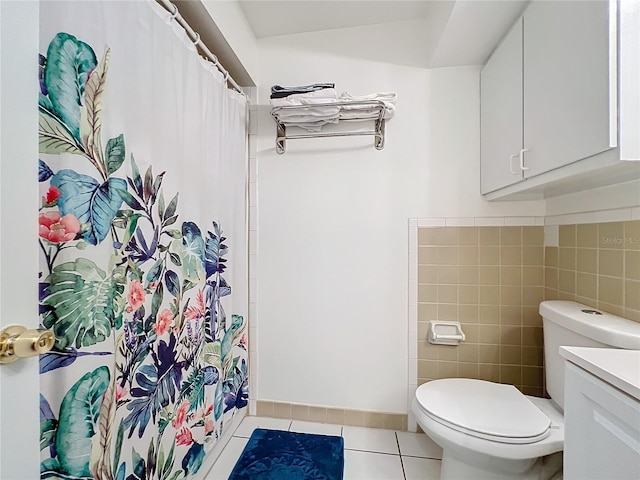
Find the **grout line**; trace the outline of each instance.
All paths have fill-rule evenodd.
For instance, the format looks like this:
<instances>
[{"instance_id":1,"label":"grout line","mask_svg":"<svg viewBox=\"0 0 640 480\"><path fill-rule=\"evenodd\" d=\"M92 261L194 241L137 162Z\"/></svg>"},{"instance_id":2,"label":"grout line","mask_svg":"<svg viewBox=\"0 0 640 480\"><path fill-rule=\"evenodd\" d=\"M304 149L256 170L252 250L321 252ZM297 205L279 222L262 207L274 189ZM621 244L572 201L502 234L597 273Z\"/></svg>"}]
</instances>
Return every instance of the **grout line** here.
<instances>
[{"instance_id":1,"label":"grout line","mask_svg":"<svg viewBox=\"0 0 640 480\"><path fill-rule=\"evenodd\" d=\"M400 461L404 480L406 480L406 474L404 466L404 463L402 458L402 454L399 443L399 439L397 433L398 432L394 432L394 436L396 437L396 442L399 454L400 454Z\"/></svg>"},{"instance_id":2,"label":"grout line","mask_svg":"<svg viewBox=\"0 0 640 480\"><path fill-rule=\"evenodd\" d=\"M396 456L400 457L400 455L398 454L385 452L381 452L370 450L351 448L346 448L345 446L344 450L354 451L358 451L360 452L377 454L384 455L392 456Z\"/></svg>"},{"instance_id":3,"label":"grout line","mask_svg":"<svg viewBox=\"0 0 640 480\"><path fill-rule=\"evenodd\" d=\"M406 473L404 465L404 462L402 456L400 456L400 460L403 476L404 480L407 480Z\"/></svg>"},{"instance_id":4,"label":"grout line","mask_svg":"<svg viewBox=\"0 0 640 480\"><path fill-rule=\"evenodd\" d=\"M437 458L425 456L408 455L405 455L401 454L401 458L402 457L419 458L431 460L442 461L442 459L441 458Z\"/></svg>"}]
</instances>

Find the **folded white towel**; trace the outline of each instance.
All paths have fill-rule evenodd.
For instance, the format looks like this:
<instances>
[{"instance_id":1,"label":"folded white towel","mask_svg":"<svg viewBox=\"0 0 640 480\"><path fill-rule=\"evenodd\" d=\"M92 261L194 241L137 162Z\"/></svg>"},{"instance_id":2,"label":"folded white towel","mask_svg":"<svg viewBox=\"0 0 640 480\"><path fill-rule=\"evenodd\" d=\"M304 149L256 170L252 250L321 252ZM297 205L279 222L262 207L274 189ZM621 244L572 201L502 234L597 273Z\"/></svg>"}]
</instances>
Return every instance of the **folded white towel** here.
<instances>
[{"instance_id":1,"label":"folded white towel","mask_svg":"<svg viewBox=\"0 0 640 480\"><path fill-rule=\"evenodd\" d=\"M323 89L301 94L293 94L283 98L270 99L272 107L281 107L294 106L299 108L291 109L284 108L277 111L278 119L287 126L294 126L315 132L320 131L322 126L328 123L338 123L340 110L339 106L321 105L338 101L336 89L330 88Z\"/></svg>"},{"instance_id":2,"label":"folded white towel","mask_svg":"<svg viewBox=\"0 0 640 480\"><path fill-rule=\"evenodd\" d=\"M284 122L287 127L296 127L304 129L311 132L320 132L322 127L327 124L333 123L337 123L338 119L337 118L330 120L321 120L302 122Z\"/></svg>"},{"instance_id":3,"label":"folded white towel","mask_svg":"<svg viewBox=\"0 0 640 480\"><path fill-rule=\"evenodd\" d=\"M356 111L342 111L339 116L339 120L364 120L377 119L379 116L379 110L358 110ZM391 117L384 112L383 116L384 120Z\"/></svg>"},{"instance_id":4,"label":"folded white towel","mask_svg":"<svg viewBox=\"0 0 640 480\"><path fill-rule=\"evenodd\" d=\"M335 89L331 88L324 89L302 94L293 94L286 97L269 99L272 106L288 106L303 105L321 103L328 103L337 101L337 93Z\"/></svg>"},{"instance_id":5,"label":"folded white towel","mask_svg":"<svg viewBox=\"0 0 640 480\"><path fill-rule=\"evenodd\" d=\"M394 92L380 92L359 96L352 95L347 92L343 92L338 99L340 101L364 101L375 100L384 102L385 106L385 110L383 118L387 119L392 117L395 112L395 105L397 98L397 94ZM351 106L347 105L342 107L342 111L340 117L342 119L355 119L360 118L364 115L368 115L367 118L376 118L377 116L374 109L372 109L370 114L361 106ZM358 111L351 112L351 110L356 110Z\"/></svg>"},{"instance_id":6,"label":"folded white towel","mask_svg":"<svg viewBox=\"0 0 640 480\"><path fill-rule=\"evenodd\" d=\"M285 98L280 99L273 99L270 104L274 107L282 107L293 106L297 107L304 106L310 106L326 104L334 103L338 101L336 98L306 98L298 99L294 101L289 101Z\"/></svg>"},{"instance_id":7,"label":"folded white towel","mask_svg":"<svg viewBox=\"0 0 640 480\"><path fill-rule=\"evenodd\" d=\"M349 100L358 101L375 100L379 100L388 103L395 104L398 95L394 92L378 92L366 95L358 96L354 96L349 93L345 91L340 95L339 99L347 101Z\"/></svg>"},{"instance_id":8,"label":"folded white towel","mask_svg":"<svg viewBox=\"0 0 640 480\"><path fill-rule=\"evenodd\" d=\"M286 115L279 114L278 117L281 122L286 123L300 122L327 121L338 120L339 116L339 111L337 110L330 112L322 112L311 110L306 113L296 112Z\"/></svg>"},{"instance_id":9,"label":"folded white towel","mask_svg":"<svg viewBox=\"0 0 640 480\"><path fill-rule=\"evenodd\" d=\"M270 99L271 105L275 107L283 107L294 106L299 108L292 109L284 108L277 110L278 120L289 127L298 127L313 132L321 131L322 126L331 123L336 123L340 120L353 121L375 119L379 117L379 109L374 106L362 105L329 105L336 102L352 102L381 101L385 104L383 118L388 119L394 115L397 94L393 92L381 92L360 96L354 96L344 91L339 97L332 87L305 93L293 94L286 97Z\"/></svg>"},{"instance_id":10,"label":"folded white towel","mask_svg":"<svg viewBox=\"0 0 640 480\"><path fill-rule=\"evenodd\" d=\"M326 104L326 102L321 102L317 104L293 105L295 108L279 108L276 110L279 117L284 118L293 115L306 115L329 116L334 116L339 113L340 107ZM290 105L283 105L283 107L286 107Z\"/></svg>"}]
</instances>

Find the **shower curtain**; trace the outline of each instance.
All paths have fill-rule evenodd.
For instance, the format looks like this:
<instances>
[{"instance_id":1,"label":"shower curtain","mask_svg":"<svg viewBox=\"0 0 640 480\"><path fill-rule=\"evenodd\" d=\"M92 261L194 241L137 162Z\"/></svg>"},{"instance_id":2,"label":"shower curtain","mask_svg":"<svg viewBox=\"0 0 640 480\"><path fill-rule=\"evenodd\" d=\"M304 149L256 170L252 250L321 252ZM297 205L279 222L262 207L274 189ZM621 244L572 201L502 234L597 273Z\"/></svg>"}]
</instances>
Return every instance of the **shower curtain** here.
<instances>
[{"instance_id":1,"label":"shower curtain","mask_svg":"<svg viewBox=\"0 0 640 480\"><path fill-rule=\"evenodd\" d=\"M227 89L221 72L198 56L192 42L166 11L153 1L42 2L40 7L39 178L42 196L39 223L41 324L56 334L55 350L40 357L41 478L125 480L203 478L207 456L248 401L248 377L246 321L248 306L246 202L246 108L244 96Z\"/></svg>"}]
</instances>

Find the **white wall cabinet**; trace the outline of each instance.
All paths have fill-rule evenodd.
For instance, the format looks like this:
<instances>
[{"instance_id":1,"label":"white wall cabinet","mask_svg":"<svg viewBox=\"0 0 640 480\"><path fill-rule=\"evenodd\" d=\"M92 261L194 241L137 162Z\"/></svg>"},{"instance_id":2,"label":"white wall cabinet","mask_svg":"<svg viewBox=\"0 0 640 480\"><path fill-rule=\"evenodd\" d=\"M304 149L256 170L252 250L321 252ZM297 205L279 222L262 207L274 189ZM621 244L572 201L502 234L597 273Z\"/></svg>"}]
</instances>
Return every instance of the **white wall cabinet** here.
<instances>
[{"instance_id":1,"label":"white wall cabinet","mask_svg":"<svg viewBox=\"0 0 640 480\"><path fill-rule=\"evenodd\" d=\"M567 188L567 178L618 163L623 158L618 147L618 104L620 100L618 84L618 16L616 0L532 2L492 55L481 73L481 193L492 199L520 192L529 192L532 198L543 198L551 189L545 189L550 183L562 181ZM622 171L612 170L616 175L629 179L627 169L633 175L640 175L640 163ZM638 34L637 25L624 33L634 39ZM637 57L634 65L625 64L625 70L637 71ZM624 126L628 129L635 123L636 133L639 126L636 119ZM627 90L639 90L637 85ZM636 57L640 48L636 45Z\"/></svg>"},{"instance_id":2,"label":"white wall cabinet","mask_svg":"<svg viewBox=\"0 0 640 480\"><path fill-rule=\"evenodd\" d=\"M523 59L522 53L523 43L523 19L520 18L495 51L481 73L481 177L482 193L490 192L518 182L525 178L518 162L523 141L523 91L522 87Z\"/></svg>"},{"instance_id":3,"label":"white wall cabinet","mask_svg":"<svg viewBox=\"0 0 640 480\"><path fill-rule=\"evenodd\" d=\"M567 362L565 366L565 425L564 478L570 480L600 480L604 479L633 480L640 478L640 401L636 399L574 364Z\"/></svg>"},{"instance_id":4,"label":"white wall cabinet","mask_svg":"<svg viewBox=\"0 0 640 480\"><path fill-rule=\"evenodd\" d=\"M616 48L610 49L609 23L609 2L599 0L575 2L535 2L525 11L524 50L524 138L526 177L534 176L605 151L617 146L617 119L616 98L610 98L610 92L617 89L616 71L610 72L610 62L615 65Z\"/></svg>"}]
</instances>

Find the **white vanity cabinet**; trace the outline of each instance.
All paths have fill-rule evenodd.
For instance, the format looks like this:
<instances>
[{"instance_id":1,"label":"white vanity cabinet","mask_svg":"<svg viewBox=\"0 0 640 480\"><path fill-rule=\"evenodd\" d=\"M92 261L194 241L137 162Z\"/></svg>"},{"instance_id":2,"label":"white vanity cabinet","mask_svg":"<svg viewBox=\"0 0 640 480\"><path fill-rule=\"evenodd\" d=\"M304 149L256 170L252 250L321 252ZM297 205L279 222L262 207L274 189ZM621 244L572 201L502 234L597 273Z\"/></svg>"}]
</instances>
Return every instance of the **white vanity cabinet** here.
<instances>
[{"instance_id":1,"label":"white vanity cabinet","mask_svg":"<svg viewBox=\"0 0 640 480\"><path fill-rule=\"evenodd\" d=\"M640 476L640 351L599 348L563 347L559 350L565 358L565 397L564 408L565 430L564 466L563 478L570 480L637 480Z\"/></svg>"},{"instance_id":2,"label":"white vanity cabinet","mask_svg":"<svg viewBox=\"0 0 640 480\"><path fill-rule=\"evenodd\" d=\"M640 164L620 168L621 160L638 160L640 156L632 150L619 149L620 125L624 119L625 132L636 132L625 142L640 145L638 118L619 116L619 105L637 102L640 86L625 80L629 71L636 82L640 51L637 12L640 1L624 0L619 4L616 0L550 1L534 0L494 52L481 72L481 191L490 200L520 192L530 192L530 198L543 198L546 194L544 186L582 173L617 164L611 172L622 179L628 174L640 176ZM625 9L634 11L635 20L629 23L622 15ZM624 99L620 97L619 81L625 82ZM625 62L624 69L619 69L621 53ZM618 34L621 47L627 42L624 53L619 50ZM595 177L605 178L600 171Z\"/></svg>"}]
</instances>

